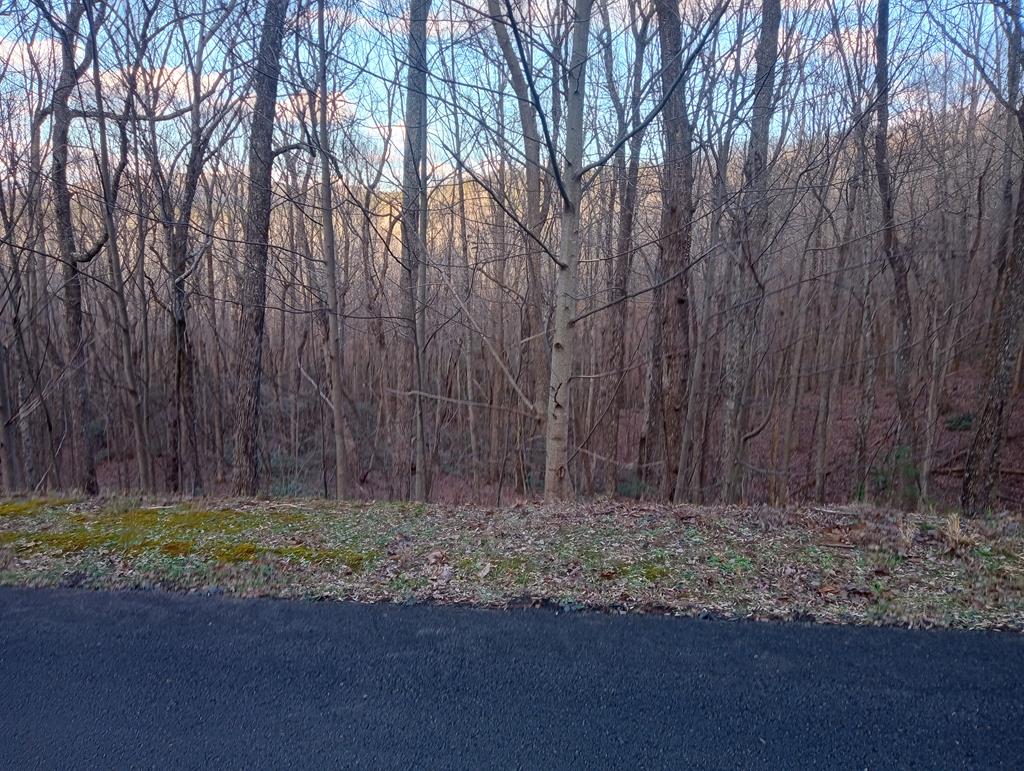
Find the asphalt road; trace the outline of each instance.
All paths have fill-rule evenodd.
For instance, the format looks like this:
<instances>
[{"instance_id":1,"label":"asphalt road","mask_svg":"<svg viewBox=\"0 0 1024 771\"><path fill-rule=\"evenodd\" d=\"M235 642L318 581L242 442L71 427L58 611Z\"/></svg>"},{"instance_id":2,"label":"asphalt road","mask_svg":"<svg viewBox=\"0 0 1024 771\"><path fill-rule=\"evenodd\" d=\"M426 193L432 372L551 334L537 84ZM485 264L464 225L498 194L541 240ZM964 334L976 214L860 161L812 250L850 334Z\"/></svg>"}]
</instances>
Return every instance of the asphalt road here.
<instances>
[{"instance_id":1,"label":"asphalt road","mask_svg":"<svg viewBox=\"0 0 1024 771\"><path fill-rule=\"evenodd\" d=\"M840 768L1024 767L1024 635L845 628L523 610L507 611L228 599L155 593L23 590L0 588L0 768L257 767L530 768L836 767Z\"/></svg>"}]
</instances>

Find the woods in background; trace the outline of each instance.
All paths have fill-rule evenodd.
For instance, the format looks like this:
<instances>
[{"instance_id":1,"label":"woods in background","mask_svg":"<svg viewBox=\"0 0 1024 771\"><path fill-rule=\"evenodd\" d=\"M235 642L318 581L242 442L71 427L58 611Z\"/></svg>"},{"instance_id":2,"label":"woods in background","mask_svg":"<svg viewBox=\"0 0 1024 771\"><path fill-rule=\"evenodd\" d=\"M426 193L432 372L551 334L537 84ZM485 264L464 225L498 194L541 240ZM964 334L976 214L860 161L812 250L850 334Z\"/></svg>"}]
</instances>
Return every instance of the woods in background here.
<instances>
[{"instance_id":1,"label":"woods in background","mask_svg":"<svg viewBox=\"0 0 1024 771\"><path fill-rule=\"evenodd\" d=\"M5 493L54 490L223 493L500 501L525 496L617 495L695 502L876 501L911 509L935 501L979 513L1024 502L1024 170L1024 31L1019 0L581 0L517 1L381 0L33 0L0 17L0 468Z\"/></svg>"}]
</instances>

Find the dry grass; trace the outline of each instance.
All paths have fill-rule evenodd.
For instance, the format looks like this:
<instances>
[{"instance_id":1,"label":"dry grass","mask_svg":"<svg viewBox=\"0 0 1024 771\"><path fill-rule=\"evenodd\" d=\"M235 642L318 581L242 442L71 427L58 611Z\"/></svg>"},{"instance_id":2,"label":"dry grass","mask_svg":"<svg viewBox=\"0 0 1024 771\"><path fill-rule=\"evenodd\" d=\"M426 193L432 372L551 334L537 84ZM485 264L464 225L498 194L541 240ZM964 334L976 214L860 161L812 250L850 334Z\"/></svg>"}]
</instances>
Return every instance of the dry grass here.
<instances>
[{"instance_id":1,"label":"dry grass","mask_svg":"<svg viewBox=\"0 0 1024 771\"><path fill-rule=\"evenodd\" d=\"M895 513L864 506L829 509L786 509L635 505L610 501L552 507L525 505L499 510L392 503L334 503L319 501L146 501L119 499L73 501L39 499L0 503L0 583L227 592L232 594L376 601L432 601L497 606L540 603L620 610L641 610L751 618L811 619L825 622L1024 630L1024 517L1008 514L985 520L963 520L955 515Z\"/></svg>"}]
</instances>

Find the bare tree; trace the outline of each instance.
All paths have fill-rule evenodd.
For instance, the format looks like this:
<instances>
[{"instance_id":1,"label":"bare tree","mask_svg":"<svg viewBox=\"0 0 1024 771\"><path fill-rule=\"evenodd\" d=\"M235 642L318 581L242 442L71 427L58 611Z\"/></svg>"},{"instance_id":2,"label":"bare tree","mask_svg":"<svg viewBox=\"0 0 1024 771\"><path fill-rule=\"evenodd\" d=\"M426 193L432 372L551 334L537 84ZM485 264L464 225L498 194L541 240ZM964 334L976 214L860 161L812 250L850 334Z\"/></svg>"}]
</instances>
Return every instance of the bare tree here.
<instances>
[{"instance_id":1,"label":"bare tree","mask_svg":"<svg viewBox=\"0 0 1024 771\"><path fill-rule=\"evenodd\" d=\"M876 0L579 3L461 2L357 3L339 0L263 5L203 0L34 2L6 16L0 76L0 485L14 490L229 492L504 501L538 495L542 449L547 496L610 494L690 501L837 501L853 496L913 506L918 495L980 512L1024 495L1024 478L1011 465L1020 448L1018 390L1024 382L1019 316L1020 52L1019 0L903 4L890 22Z\"/></svg>"},{"instance_id":2,"label":"bare tree","mask_svg":"<svg viewBox=\"0 0 1024 771\"><path fill-rule=\"evenodd\" d=\"M427 193L426 169L427 135L427 22L431 0L410 0L408 50L406 66L405 148L403 163L401 222L402 228L402 262L410 372L408 391L413 403L412 420L413 447L411 496L417 500L426 500L429 486L428 479L425 414L426 370L426 292L427 264L426 247L427 211L425 206Z\"/></svg>"},{"instance_id":3,"label":"bare tree","mask_svg":"<svg viewBox=\"0 0 1024 771\"><path fill-rule=\"evenodd\" d=\"M664 287L658 289L656 304L664 307L662 358L663 433L665 440L665 462L662 478L662 496L682 499L686 470L679 467L687 461L682 439L691 362L690 339L689 267L693 211L693 132L687 112L685 74L683 70L681 28L678 3L674 0L655 0L661 49L661 81L665 105L662 114L664 153L661 217L658 246L659 256L659 282L664 282Z\"/></svg>"},{"instance_id":4,"label":"bare tree","mask_svg":"<svg viewBox=\"0 0 1024 771\"><path fill-rule=\"evenodd\" d=\"M572 40L565 96L565 144L562 163L558 178L562 202L558 256L555 275L554 312L547 419L545 477L544 496L550 500L568 497L571 487L568 464L569 446L569 406L574 350L576 300L580 243L579 238L582 196L584 132L584 105L592 0L576 0L573 10Z\"/></svg>"},{"instance_id":5,"label":"bare tree","mask_svg":"<svg viewBox=\"0 0 1024 771\"><path fill-rule=\"evenodd\" d=\"M259 436L260 430L263 344L265 326L267 265L272 197L273 138L282 45L288 0L267 0L253 78L254 104L249 143L249 177L244 232L243 271L240 295L238 380L238 392L236 414L234 487L238 493L254 494L259 487L260 464Z\"/></svg>"},{"instance_id":6,"label":"bare tree","mask_svg":"<svg viewBox=\"0 0 1024 771\"><path fill-rule=\"evenodd\" d=\"M764 293L764 284L760 274L762 259L769 244L768 154L769 134L775 99L775 82L781 9L779 0L762 0L760 34L754 57L756 65L752 114L747 151L743 167L743 190L736 219L737 261L736 322L729 332L723 376L725 380L723 466L722 497L728 501L738 501L743 495L742 486L746 457L748 414L746 394L750 375L750 339L756 326Z\"/></svg>"},{"instance_id":7,"label":"bare tree","mask_svg":"<svg viewBox=\"0 0 1024 771\"><path fill-rule=\"evenodd\" d=\"M882 210L883 253L893 275L893 308L897 323L897 333L894 376L899 418L898 440L894 458L895 472L899 479L899 499L903 508L914 509L918 498L919 439L912 394L911 365L913 327L912 306L909 289L910 256L898 239L894 200L888 156L890 83L889 66L889 0L879 0L875 43L876 57L876 125L874 143L874 163Z\"/></svg>"},{"instance_id":8,"label":"bare tree","mask_svg":"<svg viewBox=\"0 0 1024 771\"><path fill-rule=\"evenodd\" d=\"M68 180L69 137L72 117L69 101L80 80L91 65L95 50L92 46L93 36L87 36L81 61L75 61L80 39L80 26L86 11L85 0L71 0L62 21L51 16L48 4L34 0L35 5L51 26L60 46L60 72L51 103L51 177L59 259L63 267L65 320L67 337L66 360L75 408L71 412L71 423L78 456L76 483L87 495L99 492L96 468L96 447L92 426L94 415L88 376L87 341L85 337L81 266L93 260L111 234L106 232L88 249L80 249L72 215L72 195Z\"/></svg>"},{"instance_id":9,"label":"bare tree","mask_svg":"<svg viewBox=\"0 0 1024 771\"><path fill-rule=\"evenodd\" d=\"M1006 230L999 235L999 289L990 344L991 369L978 426L971 444L966 463L960 502L967 513L978 515L990 509L1000 472L1000 458L1005 436L1009 406L1024 337L1024 169L1018 181L1017 200L1012 229L1012 252L1006 253ZM1024 60L1024 33L1019 0L993 3L1002 14L1008 34L1007 83L1009 92L1003 101L1006 112L1016 120L1019 136L1024 136L1024 96L1021 91ZM1008 143L1016 135L1011 124L1007 133ZM1013 199L1004 192L1003 201ZM1005 162L1012 163L1012 159L1005 157Z\"/></svg>"},{"instance_id":10,"label":"bare tree","mask_svg":"<svg viewBox=\"0 0 1024 771\"><path fill-rule=\"evenodd\" d=\"M334 223L335 212L331 163L330 138L328 131L330 93L328 89L328 50L325 29L325 0L317 0L317 33L319 101L317 142L320 159L320 203L323 226L323 241L328 321L328 358L331 382L331 399L335 461L336 496L343 499L351 487L345 436L343 355L340 320L342 309L339 298L336 238Z\"/></svg>"}]
</instances>

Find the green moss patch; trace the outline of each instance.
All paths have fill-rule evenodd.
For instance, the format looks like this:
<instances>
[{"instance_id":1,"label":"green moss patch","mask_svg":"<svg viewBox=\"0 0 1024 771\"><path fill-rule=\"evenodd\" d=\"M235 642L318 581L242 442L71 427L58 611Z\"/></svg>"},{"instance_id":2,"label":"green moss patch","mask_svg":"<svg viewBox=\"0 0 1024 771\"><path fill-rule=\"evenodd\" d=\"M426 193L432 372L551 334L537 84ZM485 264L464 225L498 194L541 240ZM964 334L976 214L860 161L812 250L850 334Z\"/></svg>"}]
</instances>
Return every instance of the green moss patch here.
<instances>
[{"instance_id":1,"label":"green moss patch","mask_svg":"<svg viewBox=\"0 0 1024 771\"><path fill-rule=\"evenodd\" d=\"M234 563L251 561L257 558L263 551L260 546L247 542L233 544L215 547L210 553L217 561L225 563Z\"/></svg>"},{"instance_id":2,"label":"green moss patch","mask_svg":"<svg viewBox=\"0 0 1024 771\"><path fill-rule=\"evenodd\" d=\"M43 513L50 509L65 506L74 502L70 499L46 498L30 498L32 499L11 500L4 502L0 502L0 517L26 517Z\"/></svg>"},{"instance_id":3,"label":"green moss patch","mask_svg":"<svg viewBox=\"0 0 1024 771\"><path fill-rule=\"evenodd\" d=\"M173 540L160 544L159 548L160 552L169 556L187 556L192 553L194 546L193 542L178 540Z\"/></svg>"}]
</instances>

